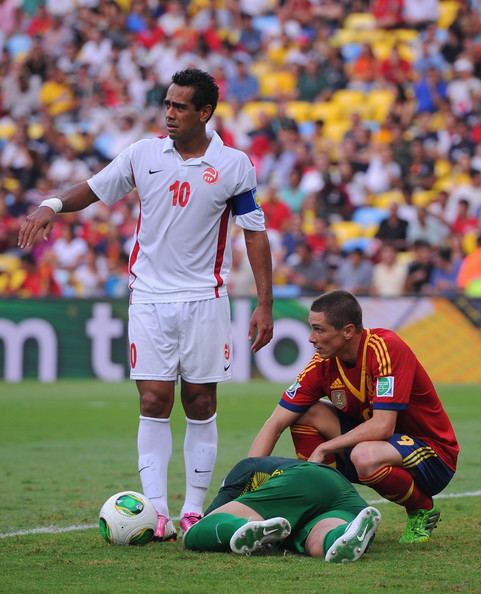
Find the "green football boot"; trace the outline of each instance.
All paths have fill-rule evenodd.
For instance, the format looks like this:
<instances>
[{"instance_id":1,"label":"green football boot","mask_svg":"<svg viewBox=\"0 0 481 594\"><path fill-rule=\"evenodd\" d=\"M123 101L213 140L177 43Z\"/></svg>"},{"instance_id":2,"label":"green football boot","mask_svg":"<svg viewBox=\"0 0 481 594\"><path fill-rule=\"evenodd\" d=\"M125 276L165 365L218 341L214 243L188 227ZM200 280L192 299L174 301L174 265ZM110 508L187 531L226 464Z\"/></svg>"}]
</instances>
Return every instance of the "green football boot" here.
<instances>
[{"instance_id":1,"label":"green football boot","mask_svg":"<svg viewBox=\"0 0 481 594\"><path fill-rule=\"evenodd\" d=\"M440 517L440 510L434 505L432 509L430 510L421 509L409 514L407 524L405 531L400 538L399 542L404 544L419 543L423 543L429 541L433 530L435 528Z\"/></svg>"}]
</instances>

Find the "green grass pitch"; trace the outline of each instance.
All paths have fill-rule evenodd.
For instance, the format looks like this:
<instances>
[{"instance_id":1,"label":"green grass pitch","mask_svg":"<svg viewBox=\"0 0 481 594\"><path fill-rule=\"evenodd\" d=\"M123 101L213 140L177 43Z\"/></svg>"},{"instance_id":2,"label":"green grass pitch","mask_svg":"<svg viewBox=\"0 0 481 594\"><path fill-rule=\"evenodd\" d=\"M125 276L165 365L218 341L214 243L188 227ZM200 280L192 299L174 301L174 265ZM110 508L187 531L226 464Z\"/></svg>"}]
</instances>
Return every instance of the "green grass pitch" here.
<instances>
[{"instance_id":1,"label":"green grass pitch","mask_svg":"<svg viewBox=\"0 0 481 594\"><path fill-rule=\"evenodd\" d=\"M0 593L72 593L127 593L266 593L410 593L481 592L481 472L479 463L481 447L480 387L439 386L442 400L454 424L462 449L458 473L439 501L443 517L430 543L416 546L399 545L397 541L406 521L402 509L388 502L377 504L384 517L378 535L368 554L356 564L329 565L320 560L289 554L243 557L227 554L183 552L181 542L148 545L144 547L111 547L101 540L97 530L87 527L96 523L99 506L113 493L127 489L141 490L136 468L136 439L138 404L134 385L129 382L114 384L86 381L39 384L33 381L16 384L0 383L0 503ZM255 381L244 385L229 384L219 386L219 458L208 500L230 467L247 453L250 442L278 399L284 386ZM172 419L174 450L170 466L169 487L171 514L178 515L182 504L184 476L182 447L185 420L178 401ZM47 527L88 526L81 530L56 533L17 533ZM276 450L279 455L294 455L288 435L283 437ZM361 487L362 494L369 500L380 499L374 491Z\"/></svg>"}]
</instances>

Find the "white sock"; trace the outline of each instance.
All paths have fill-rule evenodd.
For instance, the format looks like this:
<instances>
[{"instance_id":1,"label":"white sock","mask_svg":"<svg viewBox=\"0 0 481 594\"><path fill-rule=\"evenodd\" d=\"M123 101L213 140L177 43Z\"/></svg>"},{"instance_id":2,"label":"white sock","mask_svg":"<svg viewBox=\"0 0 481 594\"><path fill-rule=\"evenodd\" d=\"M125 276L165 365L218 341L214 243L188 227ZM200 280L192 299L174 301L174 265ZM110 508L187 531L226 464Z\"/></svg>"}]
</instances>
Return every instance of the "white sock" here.
<instances>
[{"instance_id":1,"label":"white sock","mask_svg":"<svg viewBox=\"0 0 481 594\"><path fill-rule=\"evenodd\" d=\"M195 420L186 418L187 423L184 444L184 456L186 476L186 488L185 501L180 515L191 512L201 514L205 497L212 478L212 474L215 464L217 452L217 436L216 413L211 418L204 420Z\"/></svg>"},{"instance_id":2,"label":"white sock","mask_svg":"<svg viewBox=\"0 0 481 594\"><path fill-rule=\"evenodd\" d=\"M169 517L169 513L167 497L167 477L168 467L172 451L172 437L169 419L147 417L140 415L138 433L138 466L143 492L153 504L158 513Z\"/></svg>"}]
</instances>

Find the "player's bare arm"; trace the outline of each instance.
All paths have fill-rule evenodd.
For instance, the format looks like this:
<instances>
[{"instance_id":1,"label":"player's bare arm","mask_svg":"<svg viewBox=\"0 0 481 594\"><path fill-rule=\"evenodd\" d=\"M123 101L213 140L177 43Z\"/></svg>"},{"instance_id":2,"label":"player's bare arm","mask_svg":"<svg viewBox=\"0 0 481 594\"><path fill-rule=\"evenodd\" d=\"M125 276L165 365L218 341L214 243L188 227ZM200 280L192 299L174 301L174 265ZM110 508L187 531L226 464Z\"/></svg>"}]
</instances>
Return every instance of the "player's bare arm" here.
<instances>
[{"instance_id":1,"label":"player's bare arm","mask_svg":"<svg viewBox=\"0 0 481 594\"><path fill-rule=\"evenodd\" d=\"M289 426L294 424L301 414L290 411L278 405L274 410L272 414L266 421L255 438L248 453L249 457L266 456L271 454L282 432Z\"/></svg>"},{"instance_id":2,"label":"player's bare arm","mask_svg":"<svg viewBox=\"0 0 481 594\"><path fill-rule=\"evenodd\" d=\"M371 441L384 441L393 435L395 430L397 415L397 411L378 410L374 410L372 418L360 424L350 431L325 442L319 445L312 453L308 461L322 463L328 454L335 454L347 448L351 448L362 442Z\"/></svg>"},{"instance_id":3,"label":"player's bare arm","mask_svg":"<svg viewBox=\"0 0 481 594\"><path fill-rule=\"evenodd\" d=\"M251 318L249 328L249 340L255 337L252 347L253 352L256 352L269 343L273 335L272 304L273 300L272 295L272 264L270 248L266 231L253 231L244 229L245 239L248 257L254 276L256 285L258 300L258 305L254 311Z\"/></svg>"},{"instance_id":4,"label":"player's bare arm","mask_svg":"<svg viewBox=\"0 0 481 594\"><path fill-rule=\"evenodd\" d=\"M42 239L47 240L53 224L57 212L72 212L80 210L99 200L86 182L80 182L55 198L61 202L59 210L54 210L54 208L49 206L40 206L33 212L27 216L20 228L18 239L18 246L23 249L30 247Z\"/></svg>"}]
</instances>

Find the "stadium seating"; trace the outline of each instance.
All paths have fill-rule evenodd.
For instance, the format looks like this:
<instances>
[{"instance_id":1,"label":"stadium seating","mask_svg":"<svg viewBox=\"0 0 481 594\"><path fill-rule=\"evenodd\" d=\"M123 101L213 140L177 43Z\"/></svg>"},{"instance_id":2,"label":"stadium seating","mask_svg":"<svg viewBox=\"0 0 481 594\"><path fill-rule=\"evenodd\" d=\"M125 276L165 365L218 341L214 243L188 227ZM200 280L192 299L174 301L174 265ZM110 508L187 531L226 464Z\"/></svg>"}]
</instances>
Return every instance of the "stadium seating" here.
<instances>
[{"instance_id":1,"label":"stadium seating","mask_svg":"<svg viewBox=\"0 0 481 594\"><path fill-rule=\"evenodd\" d=\"M361 29L367 29L371 30L376 28L376 20L372 13L350 13L344 20L343 24L345 28L358 30Z\"/></svg>"},{"instance_id":2,"label":"stadium seating","mask_svg":"<svg viewBox=\"0 0 481 594\"><path fill-rule=\"evenodd\" d=\"M460 6L459 2L451 0L444 0L439 3L439 14L437 23L440 28L444 29L448 29L452 24L456 18L459 11Z\"/></svg>"},{"instance_id":3,"label":"stadium seating","mask_svg":"<svg viewBox=\"0 0 481 594\"><path fill-rule=\"evenodd\" d=\"M362 225L353 221L339 221L331 223L331 229L336 236L341 246L342 246L349 240L354 240L359 238L363 236L363 229Z\"/></svg>"},{"instance_id":4,"label":"stadium seating","mask_svg":"<svg viewBox=\"0 0 481 594\"><path fill-rule=\"evenodd\" d=\"M313 120L312 114L313 108L312 103L305 101L290 101L287 105L286 111L289 116L296 120L297 123L302 123Z\"/></svg>"},{"instance_id":5,"label":"stadium seating","mask_svg":"<svg viewBox=\"0 0 481 594\"><path fill-rule=\"evenodd\" d=\"M287 70L282 70L278 71L272 71L265 74L259 79L261 97L266 98L276 98L293 96L296 88L297 82L293 73Z\"/></svg>"},{"instance_id":6,"label":"stadium seating","mask_svg":"<svg viewBox=\"0 0 481 594\"><path fill-rule=\"evenodd\" d=\"M419 190L414 192L412 197L413 203L416 207L425 207L431 202L435 199L437 191L432 190Z\"/></svg>"}]
</instances>

